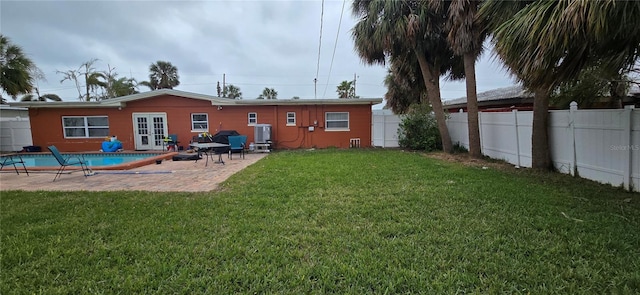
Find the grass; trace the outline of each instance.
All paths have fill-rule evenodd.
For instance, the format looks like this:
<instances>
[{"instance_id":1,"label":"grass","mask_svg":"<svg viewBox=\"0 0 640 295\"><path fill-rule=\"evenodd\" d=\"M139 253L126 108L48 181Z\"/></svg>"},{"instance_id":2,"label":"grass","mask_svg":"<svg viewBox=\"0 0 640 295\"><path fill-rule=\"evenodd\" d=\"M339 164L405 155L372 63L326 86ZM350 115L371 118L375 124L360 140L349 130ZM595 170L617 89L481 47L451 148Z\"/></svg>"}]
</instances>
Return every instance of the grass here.
<instances>
[{"instance_id":1,"label":"grass","mask_svg":"<svg viewBox=\"0 0 640 295\"><path fill-rule=\"evenodd\" d=\"M607 186L556 174L541 174L526 170L483 168L433 159L420 154L391 150L318 150L275 153L230 178L219 191L207 193L89 192L2 192L0 207L1 252L0 294L45 293L138 294L142 293L181 294L281 293L286 294L478 293L587 294L613 293L630 294L640 293L640 196Z\"/></svg>"}]
</instances>

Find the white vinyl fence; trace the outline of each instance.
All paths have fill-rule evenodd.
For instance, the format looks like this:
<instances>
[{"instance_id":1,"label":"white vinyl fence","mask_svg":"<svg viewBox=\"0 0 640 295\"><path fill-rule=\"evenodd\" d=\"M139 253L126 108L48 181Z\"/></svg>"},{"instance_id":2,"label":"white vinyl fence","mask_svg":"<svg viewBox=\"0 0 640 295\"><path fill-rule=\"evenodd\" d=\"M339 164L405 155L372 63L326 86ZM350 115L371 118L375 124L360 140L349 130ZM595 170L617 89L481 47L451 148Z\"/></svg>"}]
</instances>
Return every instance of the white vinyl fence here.
<instances>
[{"instance_id":1,"label":"white vinyl fence","mask_svg":"<svg viewBox=\"0 0 640 295\"><path fill-rule=\"evenodd\" d=\"M32 141L30 125L27 108L19 108L2 106L0 109L0 151L5 152L10 152L21 151L24 146L32 146Z\"/></svg>"},{"instance_id":2,"label":"white vinyl fence","mask_svg":"<svg viewBox=\"0 0 640 295\"><path fill-rule=\"evenodd\" d=\"M398 128L401 121L400 117L393 114L391 110L384 109L382 110L373 110L372 117L372 145L378 147L392 148L399 147L398 140Z\"/></svg>"},{"instance_id":3,"label":"white vinyl fence","mask_svg":"<svg viewBox=\"0 0 640 295\"><path fill-rule=\"evenodd\" d=\"M549 136L551 156L553 164L558 171L617 186L623 186L626 190L640 191L640 109L618 109L578 110L575 104L571 110L550 111ZM479 117L482 154L498 159L502 159L512 164L524 167L531 167L531 142L533 113L529 111L514 111L505 113L481 112ZM468 148L467 113L452 113L447 122L452 140Z\"/></svg>"}]
</instances>

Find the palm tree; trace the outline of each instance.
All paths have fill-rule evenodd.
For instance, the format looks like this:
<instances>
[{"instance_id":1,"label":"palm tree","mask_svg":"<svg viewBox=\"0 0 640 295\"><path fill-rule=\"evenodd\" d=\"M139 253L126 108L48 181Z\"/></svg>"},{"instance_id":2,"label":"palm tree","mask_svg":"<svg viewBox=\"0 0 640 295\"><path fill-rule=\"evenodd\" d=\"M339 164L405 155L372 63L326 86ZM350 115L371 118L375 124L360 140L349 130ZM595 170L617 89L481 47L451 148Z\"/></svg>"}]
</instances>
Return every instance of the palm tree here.
<instances>
[{"instance_id":1,"label":"palm tree","mask_svg":"<svg viewBox=\"0 0 640 295\"><path fill-rule=\"evenodd\" d=\"M22 48L11 43L9 39L5 36L0 34L0 87L2 91L0 91L0 98L3 91L14 99L20 94L28 94L32 92L34 79L33 73L38 70L33 62L23 53Z\"/></svg>"},{"instance_id":2,"label":"palm tree","mask_svg":"<svg viewBox=\"0 0 640 295\"><path fill-rule=\"evenodd\" d=\"M229 85L224 87L223 96L224 97L234 99L242 99L242 92L240 92L240 88L237 87L231 84Z\"/></svg>"},{"instance_id":3,"label":"palm tree","mask_svg":"<svg viewBox=\"0 0 640 295\"><path fill-rule=\"evenodd\" d=\"M550 96L559 83L576 78L583 68L599 63L612 72L631 67L637 60L640 53L640 12L640 2L607 0L595 1L582 0L566 1L530 1L524 2L512 1L486 0L479 11L483 20L487 21L497 54L516 77L528 88L534 92L534 105L532 139L532 166L537 169L551 169L551 163L547 130L548 126L548 109Z\"/></svg>"},{"instance_id":4,"label":"palm tree","mask_svg":"<svg viewBox=\"0 0 640 295\"><path fill-rule=\"evenodd\" d=\"M142 81L138 84L140 85L148 87L151 90L155 90L159 89L159 87L157 83L157 81Z\"/></svg>"},{"instance_id":5,"label":"palm tree","mask_svg":"<svg viewBox=\"0 0 640 295\"><path fill-rule=\"evenodd\" d=\"M454 150L446 124L446 119L441 99L439 80L440 75L450 72L455 61L453 54L446 41L444 30L446 15L447 3L443 3L441 7L434 8L435 5L430 5L426 2L401 0L397 1L375 0L354 0L352 8L352 12L359 20L352 30L355 46L362 60L370 64L385 64L388 56L413 54L417 60L428 95L427 96L435 114L443 145L444 151L449 153Z\"/></svg>"},{"instance_id":6,"label":"palm tree","mask_svg":"<svg viewBox=\"0 0 640 295\"><path fill-rule=\"evenodd\" d=\"M110 83L110 87L108 90L108 98L112 98L124 96L139 93L137 89L137 81L133 78L122 77L117 79L113 76Z\"/></svg>"},{"instance_id":7,"label":"palm tree","mask_svg":"<svg viewBox=\"0 0 640 295\"><path fill-rule=\"evenodd\" d=\"M631 79L626 73L609 73L602 70L600 66L591 66L582 70L577 78L569 81L563 81L552 95L551 100L551 106L559 108L567 108L572 101L576 101L581 108L587 108L594 107L606 100L606 106L612 108L622 108L622 98L626 96L630 87Z\"/></svg>"},{"instance_id":8,"label":"palm tree","mask_svg":"<svg viewBox=\"0 0 640 295\"><path fill-rule=\"evenodd\" d=\"M79 70L73 70L61 71L57 70L56 73L61 74L63 75L63 79L60 80L60 84L67 80L74 82L76 88L78 92L78 99L82 101L83 99L83 95L81 91L81 88L80 83L78 78L79 74Z\"/></svg>"},{"instance_id":9,"label":"palm tree","mask_svg":"<svg viewBox=\"0 0 640 295\"><path fill-rule=\"evenodd\" d=\"M179 80L178 69L169 62L163 61L157 61L156 63L152 63L149 68L149 81L143 81L139 84L149 87L151 90L162 89L166 89L164 88L172 89L180 84Z\"/></svg>"},{"instance_id":10,"label":"palm tree","mask_svg":"<svg viewBox=\"0 0 640 295\"><path fill-rule=\"evenodd\" d=\"M96 93L99 88L103 88L107 86L107 77L102 73L97 71L93 68L93 64L99 59L93 59L82 64L81 67L85 69L80 73L84 75L85 81L85 88L86 92L85 99L86 101L90 101L92 97L96 100L100 100ZM93 97L90 93L94 93Z\"/></svg>"},{"instance_id":11,"label":"palm tree","mask_svg":"<svg viewBox=\"0 0 640 295\"><path fill-rule=\"evenodd\" d=\"M29 101L39 101L43 102L48 100L55 101L62 101L62 100L58 95L54 94L44 94L40 96L39 96L32 94L27 94L22 97L20 101L24 102Z\"/></svg>"},{"instance_id":12,"label":"palm tree","mask_svg":"<svg viewBox=\"0 0 640 295\"><path fill-rule=\"evenodd\" d=\"M97 93L98 89L106 88L108 83L107 77L104 73L96 71L92 64L99 60L95 58L81 64L79 68L75 70L57 71L57 73L63 75L63 79L60 80L60 84L67 80L74 82L79 96L79 100L83 101L98 100L102 97ZM80 77L84 77L84 85L85 91L83 95L81 90Z\"/></svg>"},{"instance_id":13,"label":"palm tree","mask_svg":"<svg viewBox=\"0 0 640 295\"><path fill-rule=\"evenodd\" d=\"M468 121L469 151L470 156L474 158L480 158L482 155L481 149L478 116L478 107L476 86L475 65L477 59L481 53L484 40L486 37L485 31L481 25L477 20L477 15L478 7L480 2L473 0L453 0L449 7L448 14L448 34L447 39L454 53L459 56L463 57L466 88Z\"/></svg>"},{"instance_id":14,"label":"palm tree","mask_svg":"<svg viewBox=\"0 0 640 295\"><path fill-rule=\"evenodd\" d=\"M257 99L277 99L277 91L274 90L276 89L264 87L266 88L262 92Z\"/></svg>"},{"instance_id":15,"label":"palm tree","mask_svg":"<svg viewBox=\"0 0 640 295\"><path fill-rule=\"evenodd\" d=\"M353 81L347 81L345 80L340 83L337 87L336 93L337 92L338 93L338 97L343 99L348 98L355 98L355 88L353 84Z\"/></svg>"},{"instance_id":16,"label":"palm tree","mask_svg":"<svg viewBox=\"0 0 640 295\"><path fill-rule=\"evenodd\" d=\"M387 92L385 93L386 107L390 108L395 114L406 114L414 104L418 104L426 99L426 92L420 69L417 62L412 62L416 59L414 55L410 55L406 57L412 60L401 60L398 56L392 57L387 76L385 78L384 83L387 88Z\"/></svg>"}]
</instances>

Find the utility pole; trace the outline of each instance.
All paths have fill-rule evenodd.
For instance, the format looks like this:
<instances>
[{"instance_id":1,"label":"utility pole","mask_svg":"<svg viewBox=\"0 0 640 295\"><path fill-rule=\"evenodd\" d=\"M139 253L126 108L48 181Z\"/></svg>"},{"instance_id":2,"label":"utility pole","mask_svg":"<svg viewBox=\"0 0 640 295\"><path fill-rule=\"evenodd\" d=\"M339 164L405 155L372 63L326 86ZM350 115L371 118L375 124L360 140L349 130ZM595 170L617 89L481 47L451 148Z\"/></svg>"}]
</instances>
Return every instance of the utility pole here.
<instances>
[{"instance_id":1,"label":"utility pole","mask_svg":"<svg viewBox=\"0 0 640 295\"><path fill-rule=\"evenodd\" d=\"M227 96L225 95L224 95L226 88L226 75L227 74L223 73L223 86L222 90L223 92L223 96Z\"/></svg>"},{"instance_id":2,"label":"utility pole","mask_svg":"<svg viewBox=\"0 0 640 295\"><path fill-rule=\"evenodd\" d=\"M317 99L317 78L314 78L314 98Z\"/></svg>"},{"instance_id":3,"label":"utility pole","mask_svg":"<svg viewBox=\"0 0 640 295\"><path fill-rule=\"evenodd\" d=\"M356 73L354 73L353 88L353 93L355 99L356 96L356 77L357 79Z\"/></svg>"}]
</instances>

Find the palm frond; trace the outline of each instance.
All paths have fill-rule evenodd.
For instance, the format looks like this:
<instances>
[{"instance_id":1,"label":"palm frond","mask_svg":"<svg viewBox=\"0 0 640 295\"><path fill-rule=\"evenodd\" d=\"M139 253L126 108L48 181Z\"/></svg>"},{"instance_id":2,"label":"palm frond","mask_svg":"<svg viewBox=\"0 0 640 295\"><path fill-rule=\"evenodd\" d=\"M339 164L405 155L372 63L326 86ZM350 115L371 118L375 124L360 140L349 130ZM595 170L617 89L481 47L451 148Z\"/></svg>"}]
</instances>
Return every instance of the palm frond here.
<instances>
[{"instance_id":1,"label":"palm frond","mask_svg":"<svg viewBox=\"0 0 640 295\"><path fill-rule=\"evenodd\" d=\"M18 94L28 94L33 90L34 76L38 70L34 63L25 55L21 47L13 44L11 42L6 36L0 34L0 89L9 95L15 100Z\"/></svg>"}]
</instances>

